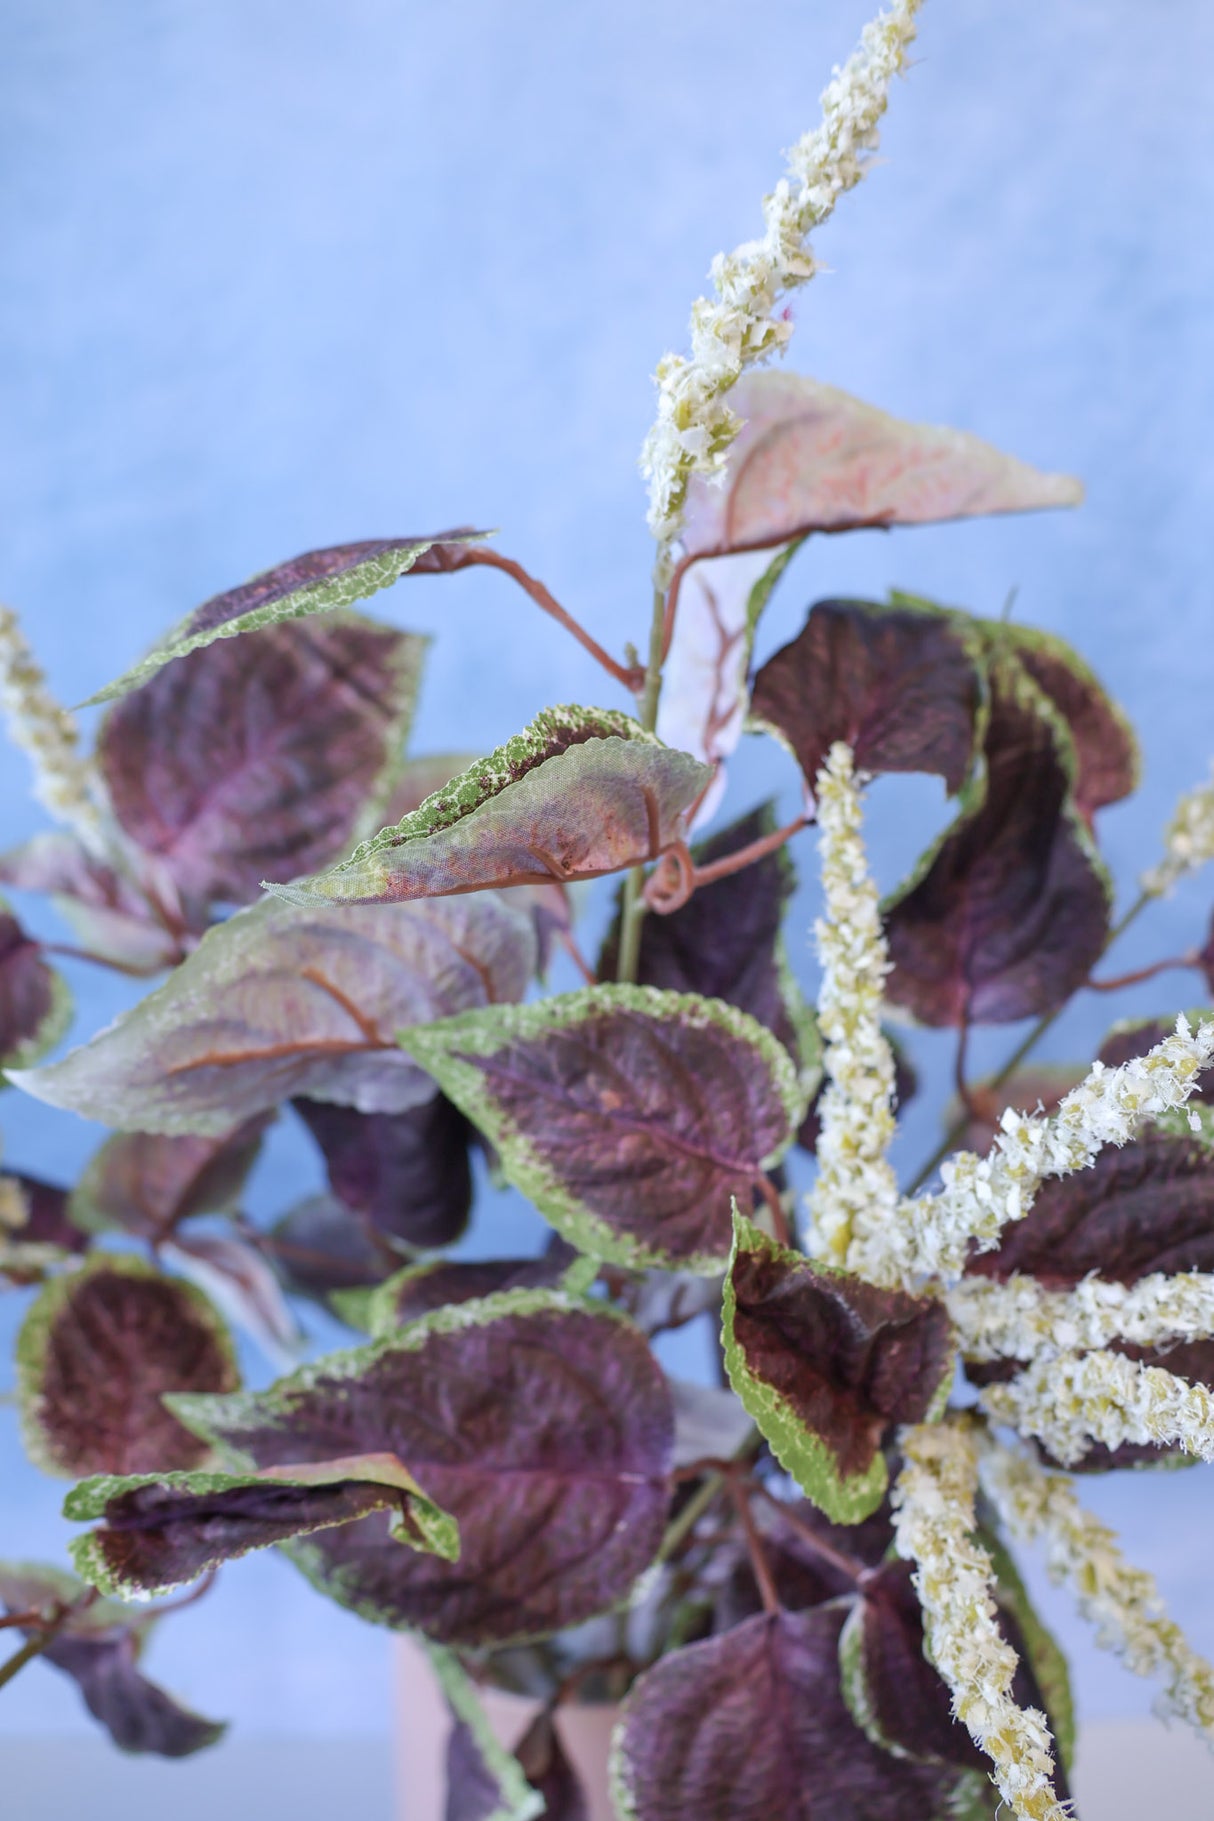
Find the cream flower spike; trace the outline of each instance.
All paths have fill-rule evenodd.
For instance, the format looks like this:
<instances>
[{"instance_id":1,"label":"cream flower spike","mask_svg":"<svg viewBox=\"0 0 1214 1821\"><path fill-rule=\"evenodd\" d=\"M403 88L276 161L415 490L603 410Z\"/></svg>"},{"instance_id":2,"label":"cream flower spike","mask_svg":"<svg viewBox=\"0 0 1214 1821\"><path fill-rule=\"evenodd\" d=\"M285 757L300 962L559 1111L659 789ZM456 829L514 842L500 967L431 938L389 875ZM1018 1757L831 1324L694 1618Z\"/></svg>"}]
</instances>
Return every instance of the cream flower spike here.
<instances>
[{"instance_id":1,"label":"cream flower spike","mask_svg":"<svg viewBox=\"0 0 1214 1821\"><path fill-rule=\"evenodd\" d=\"M1142 890L1150 896L1160 896L1168 893L1183 876L1200 868L1214 858L1214 765L1210 781L1183 795L1164 834L1165 859L1141 878Z\"/></svg>"},{"instance_id":2,"label":"cream flower spike","mask_svg":"<svg viewBox=\"0 0 1214 1821\"><path fill-rule=\"evenodd\" d=\"M642 450L641 467L649 483L649 526L658 543L657 582L664 589L671 567L671 546L679 534L688 482L692 474L719 475L740 422L723 400L746 369L782 349L791 334L791 325L774 314L778 297L814 276L816 266L806 237L830 215L839 196L859 183L877 143L877 132L894 75L903 69L921 0L897 0L865 28L858 49L834 76L821 97L823 123L802 137L787 155L789 173L764 201L765 234L714 260L711 275L717 297L698 299L691 310L691 358L668 353L657 367L658 411Z\"/></svg>"},{"instance_id":3,"label":"cream flower spike","mask_svg":"<svg viewBox=\"0 0 1214 1821\"><path fill-rule=\"evenodd\" d=\"M26 752L33 768L35 796L55 819L71 828L94 854L105 851L104 823L96 801L92 767L79 751L79 738L74 717L55 701L22 633L15 611L0 605L0 703L12 742Z\"/></svg>"},{"instance_id":4,"label":"cream flower spike","mask_svg":"<svg viewBox=\"0 0 1214 1821\"><path fill-rule=\"evenodd\" d=\"M965 1358L987 1362L1000 1358L1032 1360L1064 1352L1102 1348L1115 1339L1146 1347L1214 1338L1214 1273L1153 1273L1129 1286L1091 1276L1066 1292L1045 1292L1034 1276L1016 1275L1003 1282L967 1276L945 1296Z\"/></svg>"},{"instance_id":5,"label":"cream flower spike","mask_svg":"<svg viewBox=\"0 0 1214 1821\"><path fill-rule=\"evenodd\" d=\"M1124 1560L1113 1532L1080 1505L1069 1477L1047 1472L1022 1452L987 1443L978 1465L982 1486L1010 1533L1023 1542L1045 1542L1047 1571L1055 1582L1066 1582L1074 1589L1081 1614L1096 1627L1096 1642L1120 1655L1130 1671L1145 1677L1165 1676L1167 1685L1160 1705L1214 1741L1214 1668L1189 1646L1178 1625L1166 1616L1154 1577Z\"/></svg>"},{"instance_id":6,"label":"cream flower spike","mask_svg":"<svg viewBox=\"0 0 1214 1821\"><path fill-rule=\"evenodd\" d=\"M1041 1440L1057 1459L1067 1465L1080 1460L1093 1440L1111 1449L1130 1443L1177 1447L1204 1460L1214 1460L1214 1395L1201 1384L1192 1384L1160 1367L1147 1366L1119 1354L1099 1350L1080 1357L1069 1353L1037 1360L1009 1383L987 1387L979 1396L982 1406L993 1419Z\"/></svg>"}]
</instances>

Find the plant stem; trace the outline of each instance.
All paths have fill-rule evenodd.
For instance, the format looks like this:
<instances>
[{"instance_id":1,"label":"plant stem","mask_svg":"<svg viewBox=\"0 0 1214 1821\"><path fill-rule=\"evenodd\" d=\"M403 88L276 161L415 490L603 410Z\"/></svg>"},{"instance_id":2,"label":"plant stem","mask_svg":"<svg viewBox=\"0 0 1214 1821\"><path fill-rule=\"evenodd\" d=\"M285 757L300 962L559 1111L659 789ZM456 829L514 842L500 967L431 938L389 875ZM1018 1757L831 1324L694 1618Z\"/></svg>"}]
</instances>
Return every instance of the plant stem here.
<instances>
[{"instance_id":1,"label":"plant stem","mask_svg":"<svg viewBox=\"0 0 1214 1821\"><path fill-rule=\"evenodd\" d=\"M1102 992L1114 991L1145 982L1166 971L1199 968L1202 964L1199 955L1193 951L1183 955L1165 958L1141 968L1116 977L1100 980L1090 978L1084 983L1087 990Z\"/></svg>"},{"instance_id":2,"label":"plant stem","mask_svg":"<svg viewBox=\"0 0 1214 1821\"><path fill-rule=\"evenodd\" d=\"M619 664L553 596L545 586L516 562L480 545L461 547L459 562L452 567L480 565L493 567L511 576L538 606L567 630L613 679L634 692L641 684L641 675L637 669Z\"/></svg>"},{"instance_id":3,"label":"plant stem","mask_svg":"<svg viewBox=\"0 0 1214 1821\"><path fill-rule=\"evenodd\" d=\"M79 1598L59 1605L48 1618L43 1619L38 1630L0 1666L0 1688L6 1685L30 1662L36 1659L53 1641L69 1618L90 1606L99 1598L96 1589L89 1589Z\"/></svg>"},{"instance_id":4,"label":"plant stem","mask_svg":"<svg viewBox=\"0 0 1214 1821\"><path fill-rule=\"evenodd\" d=\"M765 1613L772 1614L780 1610L780 1602L758 1529L751 1509L747 1489L736 1476L729 1476L728 1487L744 1533L751 1566L759 1591Z\"/></svg>"},{"instance_id":5,"label":"plant stem","mask_svg":"<svg viewBox=\"0 0 1214 1821\"><path fill-rule=\"evenodd\" d=\"M646 908L643 900L644 870L640 866L632 868L625 881L622 901L617 976L618 983L635 983L640 949L641 924ZM647 664L638 718L644 730L652 734L656 725L662 678L665 608L665 594L660 588L655 588Z\"/></svg>"}]
</instances>

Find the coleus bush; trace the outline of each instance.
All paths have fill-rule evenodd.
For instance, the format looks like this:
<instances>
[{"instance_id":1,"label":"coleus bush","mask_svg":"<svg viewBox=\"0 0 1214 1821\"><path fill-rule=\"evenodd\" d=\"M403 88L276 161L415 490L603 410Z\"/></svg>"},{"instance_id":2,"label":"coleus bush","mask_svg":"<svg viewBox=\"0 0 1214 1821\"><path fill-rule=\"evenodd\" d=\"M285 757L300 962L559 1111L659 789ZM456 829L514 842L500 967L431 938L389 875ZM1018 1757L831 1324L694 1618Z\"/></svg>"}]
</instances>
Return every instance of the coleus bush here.
<instances>
[{"instance_id":1,"label":"coleus bush","mask_svg":"<svg viewBox=\"0 0 1214 1821\"><path fill-rule=\"evenodd\" d=\"M660 559L648 666L605 652L542 585L471 529L348 545L302 555L203 605L116 683L87 760L7 618L0 630L9 717L63 826L0 859L8 886L50 895L87 958L157 984L107 1031L39 1068L71 1016L52 946L0 913L0 1062L20 1089L112 1128L75 1185L3 1177L1 1273L29 1301L18 1345L17 1390L30 1458L69 1481L74 1565L0 1564L4 1625L23 1635L0 1684L37 1655L67 1674L120 1747L180 1757L220 1736L138 1668L147 1632L250 1549L281 1547L319 1591L368 1619L424 1637L452 1706L448 1821L587 1813L560 1731L560 1706L574 1698L622 1701L612 1770L617 1811L630 1821L866 1821L1063 1815L1074 1726L1065 1663L1028 1601L1010 1545L1038 1537L1101 1631L1199 1729L1214 1732L1214 1677L1077 1496L1073 1475L1214 1452L1214 1126L1207 1111L1214 1022L1116 1026L1093 1070L1032 1068L1028 1042L987 1082L966 1077L968 1031L1035 1018L1034 1037L1086 986L1116 931L1095 818L1135 786L1135 737L1082 658L1058 638L910 596L814 602L795 634L758 663L766 616L796 608L784 572L811 535L1077 503L1080 489L958 433L909 425L807 378L740 370L783 340L773 296L813 272L776 234L720 266L717 305L698 305L693 361L667 364L648 462ZM355 608L403 577L496 565L585 646L635 707L554 706L489 755L408 754L425 642ZM903 0L826 92L826 125L794 151L798 241L857 175L916 11ZM887 1015L957 1032L956 1115L918 1197L895 1180L887 1147L914 1076L883 1027ZM906 882L879 906L860 835L863 791L891 771L938 776L954 817ZM243 1210L245 1181L272 1119L297 1118L317 1146L327 1185L266 1227ZM538 1258L450 1256L475 1216L476 1148L552 1228ZM803 809L781 828L766 804L710 830L743 731L777 740L801 770ZM784 931L795 837L818 822L824 892L817 1016L795 982ZM1214 814L1204 792L1186 799L1133 913L1214 850ZM673 1381L654 1354L656 1336L695 1320L721 1334L719 1386ZM593 967L576 944L570 885L617 876L614 917ZM535 1696L540 1715L510 1752L492 1738L476 1690L488 1681ZM311 1297L342 1317L356 1345L302 1364L298 1307ZM267 1388L240 1389L231 1321L289 1368ZM798 1211L785 1168L794 1146L819 1163L808 1209ZM558 947L586 980L577 991L539 992ZM1209 946L1181 959L1210 976Z\"/></svg>"}]
</instances>

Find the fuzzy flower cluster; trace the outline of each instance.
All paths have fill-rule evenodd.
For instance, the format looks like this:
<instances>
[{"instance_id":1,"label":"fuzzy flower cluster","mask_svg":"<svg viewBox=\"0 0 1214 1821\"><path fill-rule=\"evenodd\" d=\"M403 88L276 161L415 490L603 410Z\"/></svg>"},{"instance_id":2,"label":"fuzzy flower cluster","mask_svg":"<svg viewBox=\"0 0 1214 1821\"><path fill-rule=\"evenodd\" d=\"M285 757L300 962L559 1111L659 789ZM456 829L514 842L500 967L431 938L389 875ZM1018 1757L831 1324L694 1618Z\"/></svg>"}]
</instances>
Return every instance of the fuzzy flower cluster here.
<instances>
[{"instance_id":1,"label":"fuzzy flower cluster","mask_svg":"<svg viewBox=\"0 0 1214 1821\"><path fill-rule=\"evenodd\" d=\"M22 633L16 613L0 605L0 703L13 743L25 751L33 767L35 796L55 819L71 827L94 852L103 845L102 820L95 800L91 767L81 754L75 719L54 700Z\"/></svg>"},{"instance_id":2,"label":"fuzzy flower cluster","mask_svg":"<svg viewBox=\"0 0 1214 1821\"><path fill-rule=\"evenodd\" d=\"M1180 1717L1214 1741L1214 1669L1189 1646L1177 1624L1166 1616L1153 1576L1126 1561L1111 1530L1081 1506L1068 1477L1046 1471L1022 1452L988 1444L979 1465L982 1486L1011 1534L1024 1542L1045 1542L1047 1570L1053 1580L1071 1585L1083 1615L1095 1626L1098 1643L1120 1654L1129 1670L1144 1677L1164 1676L1167 1685L1160 1704L1164 1712Z\"/></svg>"},{"instance_id":3,"label":"fuzzy flower cluster","mask_svg":"<svg viewBox=\"0 0 1214 1821\"><path fill-rule=\"evenodd\" d=\"M1214 1396L1201 1384L1192 1384L1162 1368L1145 1365L1117 1353L1099 1350L1080 1355L1064 1354L1036 1359L1009 1383L989 1387L980 1394L983 1407L997 1422L1008 1423L1024 1434L1038 1437L1058 1460L1068 1465L1081 1459L1093 1440L1113 1450L1126 1443L1173 1446L1206 1460L1214 1460Z\"/></svg>"},{"instance_id":4,"label":"fuzzy flower cluster","mask_svg":"<svg viewBox=\"0 0 1214 1821\"><path fill-rule=\"evenodd\" d=\"M1170 891L1183 876L1200 868L1214 858L1214 766L1210 781L1183 795L1164 834L1165 858L1158 866L1142 877L1142 888L1149 896L1160 896Z\"/></svg>"},{"instance_id":5,"label":"fuzzy flower cluster","mask_svg":"<svg viewBox=\"0 0 1214 1821\"><path fill-rule=\"evenodd\" d=\"M1089 1276L1069 1292L1046 1292L1033 1276L1016 1274L1003 1283L969 1276L947 1291L947 1302L964 1356L975 1361L1044 1359L1060 1353L1103 1348L1114 1338L1145 1347L1207 1339L1214 1336L1214 1275L1201 1273L1153 1273L1130 1285Z\"/></svg>"},{"instance_id":6,"label":"fuzzy flower cluster","mask_svg":"<svg viewBox=\"0 0 1214 1821\"><path fill-rule=\"evenodd\" d=\"M1018 1658L999 1630L991 1590L991 1560L974 1537L979 1452L967 1424L949 1422L906 1429L900 1441L905 1461L893 1494L897 1553L915 1564L914 1581L923 1611L926 1640L932 1659L952 1692L953 1712L992 1761L998 1790L1014 1814L1026 1821L1066 1821L1067 1811L1053 1789L1054 1753L1048 1723L1041 1711L1021 1708L1010 1695Z\"/></svg>"},{"instance_id":7,"label":"fuzzy flower cluster","mask_svg":"<svg viewBox=\"0 0 1214 1821\"><path fill-rule=\"evenodd\" d=\"M895 1129L892 1107L895 1061L880 1024L884 980L889 967L878 902L861 835L861 796L850 747L836 742L815 781L825 913L814 929L824 977L818 1007L819 1028L827 1044L825 1059L827 1084L820 1103L821 1130L817 1146L818 1173L810 1202L810 1249L832 1264L854 1264L853 1253L865 1250L894 1216L898 1198L897 1182L886 1154Z\"/></svg>"},{"instance_id":8,"label":"fuzzy flower cluster","mask_svg":"<svg viewBox=\"0 0 1214 1821\"><path fill-rule=\"evenodd\" d=\"M775 315L777 297L814 276L816 265L805 238L830 215L839 196L859 183L874 148L893 76L903 68L921 0L896 0L891 9L866 26L859 46L822 94L823 123L803 137L788 155L789 174L764 201L765 234L714 260L711 273L716 297L698 299L691 313L691 358L668 354L657 368L658 413L642 451L642 470L649 482L649 525L659 545L658 580L664 586L669 574L671 545L678 535L690 475L720 475L727 450L741 424L723 400L745 369L783 348L792 326Z\"/></svg>"}]
</instances>

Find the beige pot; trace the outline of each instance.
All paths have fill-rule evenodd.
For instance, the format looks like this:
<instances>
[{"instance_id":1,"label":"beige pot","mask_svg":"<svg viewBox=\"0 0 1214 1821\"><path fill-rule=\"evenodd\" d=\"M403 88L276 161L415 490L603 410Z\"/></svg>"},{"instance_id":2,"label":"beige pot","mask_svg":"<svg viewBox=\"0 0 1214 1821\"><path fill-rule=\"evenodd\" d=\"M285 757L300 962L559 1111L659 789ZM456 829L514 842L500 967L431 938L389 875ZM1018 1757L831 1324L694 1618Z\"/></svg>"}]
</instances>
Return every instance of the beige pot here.
<instances>
[{"instance_id":1,"label":"beige pot","mask_svg":"<svg viewBox=\"0 0 1214 1821\"><path fill-rule=\"evenodd\" d=\"M446 1701L424 1651L410 1638L402 1636L394 1640L396 1735L396 1821L444 1821L446 1790L445 1757L452 1722ZM607 1769L611 1734L620 1710L615 1705L565 1705L555 1720L561 1743L582 1784L587 1798L589 1821L617 1821L609 1798ZM514 1748L539 1709L540 1703L492 1689L482 1690L483 1705L496 1738L507 1748Z\"/></svg>"}]
</instances>

